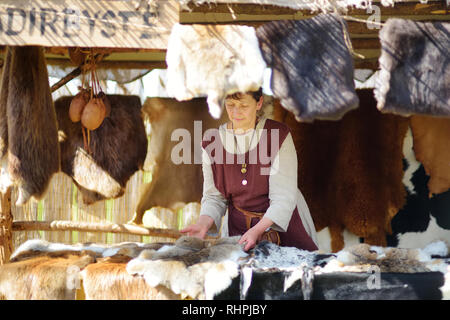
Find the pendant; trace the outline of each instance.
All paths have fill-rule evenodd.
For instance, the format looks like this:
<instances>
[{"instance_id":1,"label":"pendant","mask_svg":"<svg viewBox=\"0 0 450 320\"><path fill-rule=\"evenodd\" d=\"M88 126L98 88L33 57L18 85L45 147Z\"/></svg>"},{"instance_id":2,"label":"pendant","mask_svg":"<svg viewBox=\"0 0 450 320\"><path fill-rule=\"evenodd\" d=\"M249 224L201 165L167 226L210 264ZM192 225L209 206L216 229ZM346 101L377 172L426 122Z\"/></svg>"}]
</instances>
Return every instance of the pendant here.
<instances>
[{"instance_id":1,"label":"pendant","mask_svg":"<svg viewBox=\"0 0 450 320\"><path fill-rule=\"evenodd\" d=\"M243 186L247 185L247 180L245 179L242 180L242 185L245 185Z\"/></svg>"},{"instance_id":2,"label":"pendant","mask_svg":"<svg viewBox=\"0 0 450 320\"><path fill-rule=\"evenodd\" d=\"M243 165L242 163L241 173L245 174L247 171L245 162Z\"/></svg>"},{"instance_id":3,"label":"pendant","mask_svg":"<svg viewBox=\"0 0 450 320\"><path fill-rule=\"evenodd\" d=\"M244 168L241 168L241 173L245 174L247 172L246 168L242 167Z\"/></svg>"}]
</instances>

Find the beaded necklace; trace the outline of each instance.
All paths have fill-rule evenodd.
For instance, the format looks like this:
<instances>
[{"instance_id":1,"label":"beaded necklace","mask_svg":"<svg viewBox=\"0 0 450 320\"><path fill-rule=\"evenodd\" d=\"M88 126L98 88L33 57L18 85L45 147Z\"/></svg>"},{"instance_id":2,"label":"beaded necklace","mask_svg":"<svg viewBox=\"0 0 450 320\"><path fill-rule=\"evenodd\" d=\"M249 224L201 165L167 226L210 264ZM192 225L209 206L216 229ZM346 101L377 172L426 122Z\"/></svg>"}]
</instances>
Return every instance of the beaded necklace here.
<instances>
[{"instance_id":1,"label":"beaded necklace","mask_svg":"<svg viewBox=\"0 0 450 320\"><path fill-rule=\"evenodd\" d=\"M234 129L233 122L231 122L234 140L234 148L236 154L236 150L239 154L241 154L235 133ZM243 162L240 172L245 175L247 172L247 166L245 156L244 154L244 164ZM258 119L256 119L253 133L250 141L249 148L249 150L252 145L252 142L256 131L256 127L258 122ZM244 175L244 178L241 183L245 186L248 182Z\"/></svg>"}]
</instances>

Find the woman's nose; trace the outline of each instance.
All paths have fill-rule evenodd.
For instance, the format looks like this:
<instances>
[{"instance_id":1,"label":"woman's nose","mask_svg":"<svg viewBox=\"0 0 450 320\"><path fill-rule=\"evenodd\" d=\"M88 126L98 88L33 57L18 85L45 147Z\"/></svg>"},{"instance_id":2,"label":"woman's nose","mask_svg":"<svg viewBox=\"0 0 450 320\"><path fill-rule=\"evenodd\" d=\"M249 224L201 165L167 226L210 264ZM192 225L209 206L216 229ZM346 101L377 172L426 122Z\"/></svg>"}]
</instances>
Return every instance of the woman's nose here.
<instances>
[{"instance_id":1,"label":"woman's nose","mask_svg":"<svg viewBox=\"0 0 450 320\"><path fill-rule=\"evenodd\" d=\"M235 107L231 108L230 111L231 115L233 115L233 116L238 114L239 112L237 108Z\"/></svg>"}]
</instances>

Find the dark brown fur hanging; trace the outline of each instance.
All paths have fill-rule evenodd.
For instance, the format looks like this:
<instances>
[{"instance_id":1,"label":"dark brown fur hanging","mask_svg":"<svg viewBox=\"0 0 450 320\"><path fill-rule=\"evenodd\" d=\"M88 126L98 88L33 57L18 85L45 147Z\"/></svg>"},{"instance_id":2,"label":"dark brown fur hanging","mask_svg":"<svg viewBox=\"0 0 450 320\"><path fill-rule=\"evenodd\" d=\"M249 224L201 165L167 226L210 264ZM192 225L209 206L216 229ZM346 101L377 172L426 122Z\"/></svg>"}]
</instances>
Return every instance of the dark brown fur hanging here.
<instances>
[{"instance_id":1,"label":"dark brown fur hanging","mask_svg":"<svg viewBox=\"0 0 450 320\"><path fill-rule=\"evenodd\" d=\"M339 121L316 121L312 123L301 123L276 100L274 106L274 119L285 123L290 129L298 155L298 185L308 205L317 231L329 227L332 251L337 252L345 246L343 233L345 229L364 239L365 243L386 247L386 235L391 233L391 220L404 205L406 200L406 192L402 182L403 174L403 142L409 123L408 118L390 114L383 114L377 110L372 89L356 90L361 104L358 108L349 112Z\"/></svg>"},{"instance_id":2,"label":"dark brown fur hanging","mask_svg":"<svg viewBox=\"0 0 450 320\"><path fill-rule=\"evenodd\" d=\"M6 155L8 146L8 136L7 113L8 89L9 85L9 81L11 58L11 51L7 46L5 54L2 77L0 91L0 158L2 158Z\"/></svg>"},{"instance_id":3,"label":"dark brown fur hanging","mask_svg":"<svg viewBox=\"0 0 450 320\"><path fill-rule=\"evenodd\" d=\"M35 46L21 47L17 46L8 49L11 55L9 63L5 67L4 82L8 78L6 111L8 144L8 173L12 183L18 187L19 193L16 205L24 205L32 196L38 200L43 196L54 173L58 172L60 162L56 116L49 84L43 48ZM4 123L1 130L5 128ZM2 102L4 97L2 92ZM6 109L3 105L2 110Z\"/></svg>"},{"instance_id":4,"label":"dark brown fur hanging","mask_svg":"<svg viewBox=\"0 0 450 320\"><path fill-rule=\"evenodd\" d=\"M141 103L138 96L107 95L111 105L111 113L96 130L90 132L90 142L89 146L91 154L84 150L83 136L80 122L75 123L70 120L68 112L72 97L62 97L55 101L55 108L57 113L60 133L61 163L61 170L72 178L82 194L84 203L90 204L103 199L120 197L124 192L128 179L143 166L147 152L147 138L141 112Z\"/></svg>"}]
</instances>

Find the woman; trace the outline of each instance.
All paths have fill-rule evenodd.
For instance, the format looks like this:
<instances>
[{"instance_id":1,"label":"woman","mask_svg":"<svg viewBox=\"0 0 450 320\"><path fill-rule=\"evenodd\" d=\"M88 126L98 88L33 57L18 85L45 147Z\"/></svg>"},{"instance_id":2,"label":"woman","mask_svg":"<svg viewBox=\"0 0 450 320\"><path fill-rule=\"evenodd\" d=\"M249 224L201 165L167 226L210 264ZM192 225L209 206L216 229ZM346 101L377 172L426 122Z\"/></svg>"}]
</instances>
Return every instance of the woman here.
<instances>
[{"instance_id":1,"label":"woman","mask_svg":"<svg viewBox=\"0 0 450 320\"><path fill-rule=\"evenodd\" d=\"M318 249L314 225L307 205L297 186L297 156L292 137L286 125L257 115L263 105L262 89L255 92L239 93L228 96L225 101L229 122L220 126L216 139L205 137L202 143L204 184L200 216L196 223L180 231L189 235L204 238L207 232L219 230L222 218L228 207L228 230L229 236L242 235L238 243L245 243L244 250L246 251L254 247L265 231L269 228L279 232L280 245L294 247L312 251ZM248 218L255 213L259 218ZM210 147L214 141L214 148Z\"/></svg>"}]
</instances>

